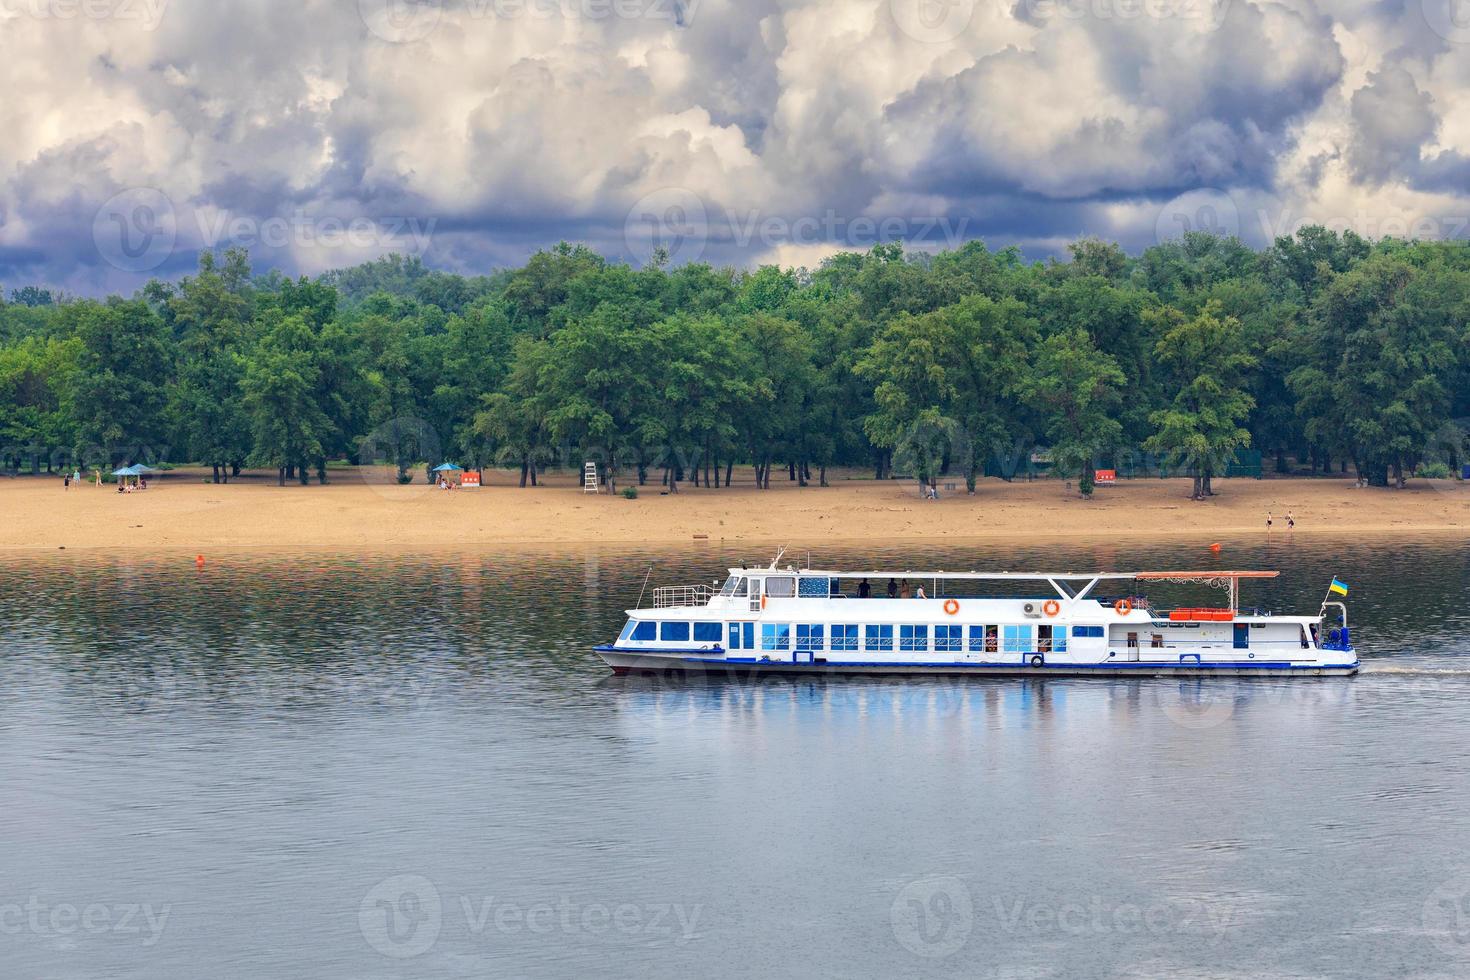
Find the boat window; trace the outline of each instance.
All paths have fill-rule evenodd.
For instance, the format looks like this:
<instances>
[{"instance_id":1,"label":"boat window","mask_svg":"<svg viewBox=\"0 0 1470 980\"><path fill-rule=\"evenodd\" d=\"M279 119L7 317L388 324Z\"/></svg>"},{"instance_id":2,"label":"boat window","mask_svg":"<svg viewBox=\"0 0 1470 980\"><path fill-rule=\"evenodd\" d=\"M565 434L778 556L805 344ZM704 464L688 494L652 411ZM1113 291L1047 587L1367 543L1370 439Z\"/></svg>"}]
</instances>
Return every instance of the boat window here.
<instances>
[{"instance_id":1,"label":"boat window","mask_svg":"<svg viewBox=\"0 0 1470 980\"><path fill-rule=\"evenodd\" d=\"M798 595L803 598L825 598L836 591L836 581L823 577L800 577L798 585Z\"/></svg>"},{"instance_id":2,"label":"boat window","mask_svg":"<svg viewBox=\"0 0 1470 980\"><path fill-rule=\"evenodd\" d=\"M935 650L942 652L957 652L962 651L963 627L956 625L937 625L935 629Z\"/></svg>"},{"instance_id":3,"label":"boat window","mask_svg":"<svg viewBox=\"0 0 1470 980\"><path fill-rule=\"evenodd\" d=\"M790 649L791 624L784 624L762 623L761 649L767 651L784 651Z\"/></svg>"},{"instance_id":4,"label":"boat window","mask_svg":"<svg viewBox=\"0 0 1470 980\"><path fill-rule=\"evenodd\" d=\"M831 634L831 649L835 651L856 651L858 647L858 626L854 624L847 625L843 624L832 625Z\"/></svg>"},{"instance_id":5,"label":"boat window","mask_svg":"<svg viewBox=\"0 0 1470 980\"><path fill-rule=\"evenodd\" d=\"M1028 625L1005 625L1003 629L1004 651L1008 653L1025 653L1031 651L1033 643L1033 628Z\"/></svg>"},{"instance_id":6,"label":"boat window","mask_svg":"<svg viewBox=\"0 0 1470 980\"><path fill-rule=\"evenodd\" d=\"M723 585L719 594L723 596L731 596L736 594L737 586L744 582L741 576L731 573Z\"/></svg>"},{"instance_id":7,"label":"boat window","mask_svg":"<svg viewBox=\"0 0 1470 980\"><path fill-rule=\"evenodd\" d=\"M1103 638L1105 629L1101 626L1072 626L1071 633L1073 638Z\"/></svg>"},{"instance_id":8,"label":"boat window","mask_svg":"<svg viewBox=\"0 0 1470 980\"><path fill-rule=\"evenodd\" d=\"M633 631L638 624L636 620L629 619L619 637L619 642L625 642L631 639Z\"/></svg>"},{"instance_id":9,"label":"boat window","mask_svg":"<svg viewBox=\"0 0 1470 980\"><path fill-rule=\"evenodd\" d=\"M636 624L632 634L632 639L636 641L654 641L657 637L657 624L652 621L641 621Z\"/></svg>"},{"instance_id":10,"label":"boat window","mask_svg":"<svg viewBox=\"0 0 1470 980\"><path fill-rule=\"evenodd\" d=\"M921 625L902 625L900 629L900 649L907 651L927 651L929 643L928 627Z\"/></svg>"},{"instance_id":11,"label":"boat window","mask_svg":"<svg viewBox=\"0 0 1470 980\"><path fill-rule=\"evenodd\" d=\"M660 629L660 639L666 642L688 642L690 635L690 624L686 622L676 622L668 621L662 623Z\"/></svg>"},{"instance_id":12,"label":"boat window","mask_svg":"<svg viewBox=\"0 0 1470 980\"><path fill-rule=\"evenodd\" d=\"M894 627L890 625L866 625L865 630L865 644L867 649L871 651L893 651L893 641Z\"/></svg>"},{"instance_id":13,"label":"boat window","mask_svg":"<svg viewBox=\"0 0 1470 980\"><path fill-rule=\"evenodd\" d=\"M796 628L796 650L801 651L820 651L824 649L824 626L819 624L798 624Z\"/></svg>"},{"instance_id":14,"label":"boat window","mask_svg":"<svg viewBox=\"0 0 1470 980\"><path fill-rule=\"evenodd\" d=\"M766 578L765 591L766 595L773 598L787 598L795 596L796 578L788 576L774 576Z\"/></svg>"},{"instance_id":15,"label":"boat window","mask_svg":"<svg viewBox=\"0 0 1470 980\"><path fill-rule=\"evenodd\" d=\"M695 622L693 626L693 639L697 642L719 642L721 634L721 624L717 622Z\"/></svg>"},{"instance_id":16,"label":"boat window","mask_svg":"<svg viewBox=\"0 0 1470 980\"><path fill-rule=\"evenodd\" d=\"M734 650L748 649L755 649L754 634L754 622L731 622L728 628L729 643L728 648Z\"/></svg>"}]
</instances>

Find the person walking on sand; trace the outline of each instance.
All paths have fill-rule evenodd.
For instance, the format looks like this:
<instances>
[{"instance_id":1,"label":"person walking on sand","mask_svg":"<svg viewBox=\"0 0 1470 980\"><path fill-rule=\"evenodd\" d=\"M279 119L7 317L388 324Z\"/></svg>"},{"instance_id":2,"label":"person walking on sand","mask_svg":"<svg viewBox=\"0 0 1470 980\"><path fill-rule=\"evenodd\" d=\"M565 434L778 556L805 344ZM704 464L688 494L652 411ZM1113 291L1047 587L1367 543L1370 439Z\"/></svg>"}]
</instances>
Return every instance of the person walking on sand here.
<instances>
[{"instance_id":1,"label":"person walking on sand","mask_svg":"<svg viewBox=\"0 0 1470 980\"><path fill-rule=\"evenodd\" d=\"M71 483L71 474L64 474L64 491L68 491Z\"/></svg>"},{"instance_id":2,"label":"person walking on sand","mask_svg":"<svg viewBox=\"0 0 1470 980\"><path fill-rule=\"evenodd\" d=\"M1286 517L1287 526L1289 531L1294 530L1295 522L1292 512L1288 510Z\"/></svg>"},{"instance_id":3,"label":"person walking on sand","mask_svg":"<svg viewBox=\"0 0 1470 980\"><path fill-rule=\"evenodd\" d=\"M1268 510L1266 517L1266 525L1268 532L1271 531L1273 524L1272 514Z\"/></svg>"}]
</instances>

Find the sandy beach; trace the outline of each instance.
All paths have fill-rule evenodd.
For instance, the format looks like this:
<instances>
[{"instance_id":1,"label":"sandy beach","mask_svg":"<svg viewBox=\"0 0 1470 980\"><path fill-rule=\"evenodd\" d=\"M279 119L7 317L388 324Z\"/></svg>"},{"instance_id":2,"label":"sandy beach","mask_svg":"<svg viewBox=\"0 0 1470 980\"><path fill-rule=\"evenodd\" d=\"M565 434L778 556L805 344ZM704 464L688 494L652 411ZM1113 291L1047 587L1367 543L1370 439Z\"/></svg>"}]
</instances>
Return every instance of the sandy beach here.
<instances>
[{"instance_id":1,"label":"sandy beach","mask_svg":"<svg viewBox=\"0 0 1470 980\"><path fill-rule=\"evenodd\" d=\"M1099 489L1094 500L1085 501L1056 482L982 480L975 495L946 491L938 502L922 500L914 483L839 478L829 487L800 487L779 479L764 493L748 485L714 490L683 487L678 495L664 495L651 483L636 500L582 493L573 475L555 476L539 488L518 489L508 473L489 473L489 486L479 490L445 492L422 482L399 487L377 469L333 470L329 485L277 487L265 474L250 474L227 485L206 484L197 471L177 470L129 496L85 483L65 491L60 478L28 477L0 480L0 550L153 549L208 553L222 549L404 550L602 542L650 544L708 540L798 542L804 546L828 541L1017 538L1091 538L1123 534L1194 539L1241 534L1266 534L1266 513L1275 514L1273 533L1304 535L1470 533L1470 488L1456 481L1412 481L1408 490L1358 489L1347 479L1220 480L1214 500L1191 502L1186 480L1139 479ZM1296 530L1287 532L1286 511L1296 517Z\"/></svg>"}]
</instances>

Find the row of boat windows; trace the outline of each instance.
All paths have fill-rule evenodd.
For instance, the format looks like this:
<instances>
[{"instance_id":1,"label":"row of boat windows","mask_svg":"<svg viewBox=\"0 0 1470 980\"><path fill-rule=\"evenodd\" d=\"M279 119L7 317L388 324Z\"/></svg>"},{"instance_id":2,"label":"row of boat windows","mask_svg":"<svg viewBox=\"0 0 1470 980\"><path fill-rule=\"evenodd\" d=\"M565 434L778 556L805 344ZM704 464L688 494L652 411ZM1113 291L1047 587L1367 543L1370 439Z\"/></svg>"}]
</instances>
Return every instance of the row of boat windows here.
<instances>
[{"instance_id":1,"label":"row of boat windows","mask_svg":"<svg viewBox=\"0 0 1470 980\"><path fill-rule=\"evenodd\" d=\"M1024 653L1039 649L1052 652L1066 652L1069 628L1046 625L963 625L881 624L806 624L731 622L726 633L728 650L792 651L814 651L856 651L861 648L871 651L929 651L932 633L933 649L940 652L1007 652ZM724 631L721 622L629 621L622 634L623 641L719 643ZM1103 626L1072 626L1069 631L1072 638L1103 638Z\"/></svg>"}]
</instances>

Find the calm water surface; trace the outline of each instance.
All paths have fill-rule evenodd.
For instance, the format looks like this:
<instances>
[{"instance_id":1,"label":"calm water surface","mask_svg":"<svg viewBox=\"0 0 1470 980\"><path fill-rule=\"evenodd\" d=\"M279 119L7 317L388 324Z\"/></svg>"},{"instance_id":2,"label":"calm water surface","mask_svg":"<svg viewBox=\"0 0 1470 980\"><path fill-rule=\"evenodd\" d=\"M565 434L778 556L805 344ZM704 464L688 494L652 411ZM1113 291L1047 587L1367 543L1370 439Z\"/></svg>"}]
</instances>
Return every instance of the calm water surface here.
<instances>
[{"instance_id":1,"label":"calm water surface","mask_svg":"<svg viewBox=\"0 0 1470 980\"><path fill-rule=\"evenodd\" d=\"M1314 609L1331 574L1347 579L1364 672L1358 678L1307 680L772 680L740 684L610 677L588 648L614 635L653 563L652 585L697 582L766 552L707 546L662 553L611 550L403 557L221 557L196 570L191 556L0 558L0 976L25 978L738 976L1219 977L1462 977L1470 975L1470 559L1461 543L1287 541L1229 546L1222 565L1282 567L1283 578L1252 589L1245 601L1285 612ZM822 551L817 564L916 567L1178 567L1212 562L1203 550L1165 545L1135 550L1056 546L1027 553L909 547Z\"/></svg>"}]
</instances>

